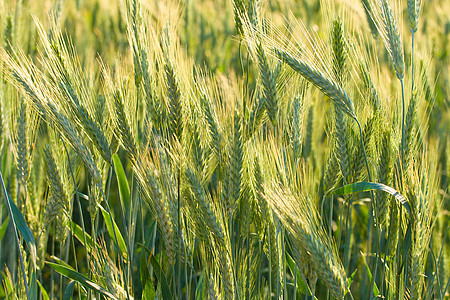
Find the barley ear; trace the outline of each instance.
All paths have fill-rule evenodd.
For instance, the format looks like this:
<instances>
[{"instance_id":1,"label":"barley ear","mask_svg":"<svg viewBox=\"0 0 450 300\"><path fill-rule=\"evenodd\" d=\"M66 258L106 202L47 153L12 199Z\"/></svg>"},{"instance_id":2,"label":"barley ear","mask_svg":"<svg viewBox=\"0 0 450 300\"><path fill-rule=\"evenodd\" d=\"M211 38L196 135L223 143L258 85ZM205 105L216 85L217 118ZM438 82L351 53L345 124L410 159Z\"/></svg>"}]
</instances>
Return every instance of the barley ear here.
<instances>
[{"instance_id":1,"label":"barley ear","mask_svg":"<svg viewBox=\"0 0 450 300\"><path fill-rule=\"evenodd\" d=\"M416 89L411 96L406 116L405 125L405 146L402 166L403 166L405 173L409 165L412 153L415 149L414 141L415 137L415 129L417 114L417 100L418 94Z\"/></svg>"},{"instance_id":2,"label":"barley ear","mask_svg":"<svg viewBox=\"0 0 450 300\"><path fill-rule=\"evenodd\" d=\"M338 19L333 21L332 28L331 38L332 42L332 47L333 51L332 53L333 69L333 73L338 83L342 85L345 81L346 63L347 55L345 47L345 41L342 22Z\"/></svg>"},{"instance_id":3,"label":"barley ear","mask_svg":"<svg viewBox=\"0 0 450 300\"><path fill-rule=\"evenodd\" d=\"M414 34L417 30L421 3L421 0L409 0L407 1L408 15L408 22L411 30Z\"/></svg>"},{"instance_id":4,"label":"barley ear","mask_svg":"<svg viewBox=\"0 0 450 300\"><path fill-rule=\"evenodd\" d=\"M295 71L301 74L306 79L332 100L341 110L352 118L356 119L353 102L352 101L342 87L328 78L317 69L300 60L283 50L278 49L274 49L275 55L291 67Z\"/></svg>"},{"instance_id":5,"label":"barley ear","mask_svg":"<svg viewBox=\"0 0 450 300\"><path fill-rule=\"evenodd\" d=\"M65 243L68 232L69 214L71 210L69 201L63 185L59 170L55 161L53 152L48 144L44 149L44 153L47 165L47 177L49 182L51 193L51 201L47 205L44 218L48 222L52 219L56 221L56 239L63 244Z\"/></svg>"},{"instance_id":6,"label":"barley ear","mask_svg":"<svg viewBox=\"0 0 450 300\"><path fill-rule=\"evenodd\" d=\"M311 106L308 111L307 117L306 132L305 138L304 141L303 151L302 155L305 159L308 158L312 151L312 140L314 124L314 106Z\"/></svg>"},{"instance_id":7,"label":"barley ear","mask_svg":"<svg viewBox=\"0 0 450 300\"><path fill-rule=\"evenodd\" d=\"M388 1L389 0L380 0L381 10L381 16L383 24L383 37L386 48L388 51L393 62L396 73L399 80L402 80L404 76L405 68L403 50L397 20L395 19L393 11Z\"/></svg>"},{"instance_id":8,"label":"barley ear","mask_svg":"<svg viewBox=\"0 0 450 300\"><path fill-rule=\"evenodd\" d=\"M115 125L115 129L117 133L117 137L130 157L130 158L135 159L138 152L135 140L132 134L128 119L126 115L123 101L122 94L118 89L113 94L113 104L111 108L112 117Z\"/></svg>"},{"instance_id":9,"label":"barley ear","mask_svg":"<svg viewBox=\"0 0 450 300\"><path fill-rule=\"evenodd\" d=\"M301 157L302 149L302 143L303 117L301 97L296 97L294 100L294 107L292 115L292 121L290 125L289 136L289 142L294 155L294 159L297 159Z\"/></svg>"},{"instance_id":10,"label":"barley ear","mask_svg":"<svg viewBox=\"0 0 450 300\"><path fill-rule=\"evenodd\" d=\"M169 100L169 109L170 119L169 123L172 134L180 141L181 141L183 126L182 111L181 94L176 76L174 70L172 63L169 59L164 67L166 78L167 93Z\"/></svg>"},{"instance_id":11,"label":"barley ear","mask_svg":"<svg viewBox=\"0 0 450 300\"><path fill-rule=\"evenodd\" d=\"M259 67L262 84L263 88L264 102L268 116L273 125L275 127L277 123L278 107L277 90L275 82L275 78L271 69L270 68L264 49L261 43L258 43L256 47L256 53L258 60Z\"/></svg>"}]
</instances>

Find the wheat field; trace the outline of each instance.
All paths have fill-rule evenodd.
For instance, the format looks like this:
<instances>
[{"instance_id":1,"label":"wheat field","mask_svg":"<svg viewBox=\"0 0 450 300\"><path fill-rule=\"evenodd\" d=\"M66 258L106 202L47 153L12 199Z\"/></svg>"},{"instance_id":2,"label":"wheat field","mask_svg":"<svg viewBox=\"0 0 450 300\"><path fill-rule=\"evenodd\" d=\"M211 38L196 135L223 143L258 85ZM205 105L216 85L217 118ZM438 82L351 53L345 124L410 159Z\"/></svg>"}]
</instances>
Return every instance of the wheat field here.
<instances>
[{"instance_id":1,"label":"wheat field","mask_svg":"<svg viewBox=\"0 0 450 300\"><path fill-rule=\"evenodd\" d=\"M0 299L237 299L450 299L450 1L436 0L78 0L2 0L0 10Z\"/></svg>"}]
</instances>

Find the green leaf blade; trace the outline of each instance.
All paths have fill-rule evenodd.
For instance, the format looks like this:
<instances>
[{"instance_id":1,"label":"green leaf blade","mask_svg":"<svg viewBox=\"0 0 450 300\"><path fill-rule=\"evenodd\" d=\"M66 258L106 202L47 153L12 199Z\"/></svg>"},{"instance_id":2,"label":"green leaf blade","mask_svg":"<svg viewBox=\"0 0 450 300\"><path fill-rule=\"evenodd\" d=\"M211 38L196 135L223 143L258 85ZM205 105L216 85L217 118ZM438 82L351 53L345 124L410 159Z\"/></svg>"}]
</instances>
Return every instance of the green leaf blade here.
<instances>
[{"instance_id":1,"label":"green leaf blade","mask_svg":"<svg viewBox=\"0 0 450 300\"><path fill-rule=\"evenodd\" d=\"M49 262L45 262L57 272L66 277L73 280L90 289L112 299L118 300L115 296L99 285L89 280L88 278L81 274L71 269L61 265Z\"/></svg>"}]
</instances>

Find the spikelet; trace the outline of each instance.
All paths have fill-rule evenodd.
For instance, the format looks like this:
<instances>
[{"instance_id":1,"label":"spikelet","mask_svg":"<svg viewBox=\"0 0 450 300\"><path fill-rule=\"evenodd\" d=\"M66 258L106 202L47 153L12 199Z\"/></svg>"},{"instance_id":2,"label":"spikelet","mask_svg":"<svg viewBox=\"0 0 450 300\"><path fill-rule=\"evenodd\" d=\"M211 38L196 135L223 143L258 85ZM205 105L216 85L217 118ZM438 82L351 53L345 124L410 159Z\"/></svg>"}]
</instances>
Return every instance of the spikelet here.
<instances>
[{"instance_id":1,"label":"spikelet","mask_svg":"<svg viewBox=\"0 0 450 300\"><path fill-rule=\"evenodd\" d=\"M344 183L349 183L351 179L351 167L352 158L350 148L349 126L348 122L340 108L336 103L335 106L335 128L334 128L336 148L337 148L336 154L339 160L342 176L343 174ZM345 78L346 60L347 58L345 46L345 41L343 31L343 26L340 20L334 20L332 26L331 38L332 50L333 73L337 81L341 86L344 82Z\"/></svg>"},{"instance_id":2,"label":"spikelet","mask_svg":"<svg viewBox=\"0 0 450 300\"><path fill-rule=\"evenodd\" d=\"M406 173L410 163L411 156L416 149L416 145L414 145L415 139L415 130L417 114L417 99L419 96L416 90L412 93L407 112L405 120L405 129L404 127L405 137L404 152L402 165L404 169Z\"/></svg>"},{"instance_id":3,"label":"spikelet","mask_svg":"<svg viewBox=\"0 0 450 300\"><path fill-rule=\"evenodd\" d=\"M105 161L112 165L112 152L110 146L104 133L99 124L92 118L90 114L84 106L80 104L73 90L68 85L65 88L69 96L73 100L74 106L74 111L87 135L94 144Z\"/></svg>"},{"instance_id":4,"label":"spikelet","mask_svg":"<svg viewBox=\"0 0 450 300\"><path fill-rule=\"evenodd\" d=\"M229 178L231 186L231 192L230 207L233 207L235 202L236 204L239 199L241 194L241 180L243 169L243 149L241 131L241 118L236 111L233 118L233 134L232 143L229 154L229 166L227 170L227 175Z\"/></svg>"},{"instance_id":5,"label":"spikelet","mask_svg":"<svg viewBox=\"0 0 450 300\"><path fill-rule=\"evenodd\" d=\"M314 106L311 106L308 111L306 129L306 133L304 141L303 151L302 155L305 159L308 158L312 150L312 139L314 124Z\"/></svg>"},{"instance_id":6,"label":"spikelet","mask_svg":"<svg viewBox=\"0 0 450 300\"><path fill-rule=\"evenodd\" d=\"M439 197L437 193L440 181L437 174L437 164L436 157L424 148L420 162L414 165L410 173L410 188L408 195L412 208L413 215L412 230L413 234L410 255L409 274L411 282L411 299L422 299L422 290L425 285L425 268L435 215L435 202Z\"/></svg>"},{"instance_id":7,"label":"spikelet","mask_svg":"<svg viewBox=\"0 0 450 300\"><path fill-rule=\"evenodd\" d=\"M244 33L242 21L241 16L242 16L246 13L246 9L243 0L234 0L233 3L233 7L235 23L236 29L239 35L243 35Z\"/></svg>"},{"instance_id":8,"label":"spikelet","mask_svg":"<svg viewBox=\"0 0 450 300\"><path fill-rule=\"evenodd\" d=\"M58 168L52 151L47 144L43 151L45 155L47 167L47 176L51 192L51 201L47 205L45 214L48 216L43 219L47 219L46 224L54 219L56 227L56 238L60 243L64 245L68 232L68 226L69 219L68 217L71 210L70 205L61 177L59 168Z\"/></svg>"},{"instance_id":9,"label":"spikelet","mask_svg":"<svg viewBox=\"0 0 450 300\"><path fill-rule=\"evenodd\" d=\"M57 24L55 19L52 19L51 36L47 35L42 25L36 20L39 36L45 48L46 59L43 62L44 69L48 75L49 81L53 83L52 88L52 98L56 104L57 102L68 117L82 129L93 143L103 158L111 165L112 160L112 156L110 147L104 132L99 124L94 120L92 107L97 99L92 93L82 75L82 71L77 56L69 50L72 44L67 45Z\"/></svg>"},{"instance_id":10,"label":"spikelet","mask_svg":"<svg viewBox=\"0 0 450 300\"><path fill-rule=\"evenodd\" d=\"M175 173L170 160L171 158L169 151L158 139L154 139L151 145L152 151L148 153L142 153L137 160L133 162L133 169L138 179L144 199L147 201L158 222L158 227L164 242L164 246L167 254L169 264L174 267L176 260L176 250L181 242L180 231L178 227L178 204Z\"/></svg>"},{"instance_id":11,"label":"spikelet","mask_svg":"<svg viewBox=\"0 0 450 300\"><path fill-rule=\"evenodd\" d=\"M298 59L284 50L274 49L275 55L291 67L295 71L299 73L329 98L337 106L345 113L349 116L354 119L356 118L353 102L341 86L331 80L314 67Z\"/></svg>"},{"instance_id":12,"label":"spikelet","mask_svg":"<svg viewBox=\"0 0 450 300\"><path fill-rule=\"evenodd\" d=\"M296 262L303 280L307 279L312 294L315 295L315 288L317 280L317 274L315 270L309 262L307 258L307 253L305 253L305 250L299 242L299 241L295 239L292 235L289 235L289 239L292 251L293 258L295 262Z\"/></svg>"},{"instance_id":13,"label":"spikelet","mask_svg":"<svg viewBox=\"0 0 450 300\"><path fill-rule=\"evenodd\" d=\"M369 0L361 0L362 4L363 4L364 10L366 17L368 23L372 34L375 38L376 37L378 33L377 28L372 17L372 12L370 7Z\"/></svg>"},{"instance_id":14,"label":"spikelet","mask_svg":"<svg viewBox=\"0 0 450 300\"><path fill-rule=\"evenodd\" d=\"M141 51L141 55L140 68L143 75L144 89L146 96L146 105L152 119L153 125L157 127L160 126L161 114L160 104L156 96L152 91L153 87L149 71L147 53L143 48Z\"/></svg>"},{"instance_id":15,"label":"spikelet","mask_svg":"<svg viewBox=\"0 0 450 300\"><path fill-rule=\"evenodd\" d=\"M353 166L353 171L354 173L353 178L357 180L362 179L363 170L365 170L365 161L364 152L361 143L359 143L355 152L355 156ZM370 143L374 134L375 129L377 121L377 115L372 115L367 121L364 127L363 132L363 143L365 151L368 152L371 148Z\"/></svg>"},{"instance_id":16,"label":"spikelet","mask_svg":"<svg viewBox=\"0 0 450 300\"><path fill-rule=\"evenodd\" d=\"M208 281L208 300L215 300L219 299L219 295L217 287L216 282L212 273Z\"/></svg>"},{"instance_id":17,"label":"spikelet","mask_svg":"<svg viewBox=\"0 0 450 300\"><path fill-rule=\"evenodd\" d=\"M273 125L275 127L277 123L278 107L278 103L277 88L275 82L275 78L273 72L270 68L264 49L261 43L258 43L256 47L256 55L258 60L260 75L262 82L263 94L265 107L269 118Z\"/></svg>"},{"instance_id":18,"label":"spikelet","mask_svg":"<svg viewBox=\"0 0 450 300\"><path fill-rule=\"evenodd\" d=\"M169 122L170 126L169 127L173 135L181 142L183 126L182 109L181 94L176 77L173 66L171 61L167 59L166 63L164 67L166 82L167 93L169 101L168 100L169 110Z\"/></svg>"},{"instance_id":19,"label":"spikelet","mask_svg":"<svg viewBox=\"0 0 450 300\"><path fill-rule=\"evenodd\" d=\"M292 121L290 125L289 138L289 143L293 152L294 159L300 159L302 152L302 142L303 136L302 138L303 122L302 103L300 97L296 97L294 100L294 107L293 112Z\"/></svg>"},{"instance_id":20,"label":"spikelet","mask_svg":"<svg viewBox=\"0 0 450 300\"><path fill-rule=\"evenodd\" d=\"M54 105L47 102L48 110L55 119L55 123L57 127L67 140L74 149L77 154L79 155L88 171L93 178L95 184L99 187L101 187L102 181L100 173L97 166L94 161L92 155L84 143L76 130L70 121L60 112L57 109Z\"/></svg>"},{"instance_id":21,"label":"spikelet","mask_svg":"<svg viewBox=\"0 0 450 300\"><path fill-rule=\"evenodd\" d=\"M189 167L185 171L185 176L189 185L191 191L193 195L193 199L198 208L196 211L199 215L198 217L203 220L204 223L211 232L214 238L219 244L223 244L226 236L225 232L219 220L216 215L215 209L210 201L209 197L206 196L204 189L201 185L197 177Z\"/></svg>"},{"instance_id":22,"label":"spikelet","mask_svg":"<svg viewBox=\"0 0 450 300\"><path fill-rule=\"evenodd\" d=\"M417 30L421 4L422 0L409 0L407 1L408 15L408 22L412 33L415 33Z\"/></svg>"},{"instance_id":23,"label":"spikelet","mask_svg":"<svg viewBox=\"0 0 450 300\"><path fill-rule=\"evenodd\" d=\"M346 50L346 42L344 37L343 26L342 22L338 19L333 21L332 27L331 38L332 50L333 48L332 55L333 69L333 73L338 83L342 85L345 82L346 64L347 55Z\"/></svg>"},{"instance_id":24,"label":"spikelet","mask_svg":"<svg viewBox=\"0 0 450 300\"><path fill-rule=\"evenodd\" d=\"M112 115L113 121L118 139L131 159L136 159L138 151L135 140L132 134L128 119L125 113L124 105L123 101L122 94L119 90L116 90L112 96L113 100L113 105L110 106L110 111Z\"/></svg>"},{"instance_id":25,"label":"spikelet","mask_svg":"<svg viewBox=\"0 0 450 300\"><path fill-rule=\"evenodd\" d=\"M247 121L246 126L246 139L250 139L263 123L265 115L264 103L264 99L262 97L258 97L254 102Z\"/></svg>"},{"instance_id":26,"label":"spikelet","mask_svg":"<svg viewBox=\"0 0 450 300\"><path fill-rule=\"evenodd\" d=\"M219 256L219 270L222 281L222 287L224 291L224 299L234 299L234 279L232 266L230 257L227 252L223 249L219 249L218 258Z\"/></svg>"},{"instance_id":27,"label":"spikelet","mask_svg":"<svg viewBox=\"0 0 450 300\"><path fill-rule=\"evenodd\" d=\"M217 167L221 168L223 151L222 147L222 135L216 112L214 108L213 103L206 93L203 93L200 99L200 103L205 116L207 129L207 133L209 140L209 146L206 150L210 149L210 153L205 152L205 156L207 156L207 161L204 170L203 179L209 179L212 174L213 174Z\"/></svg>"},{"instance_id":28,"label":"spikelet","mask_svg":"<svg viewBox=\"0 0 450 300\"><path fill-rule=\"evenodd\" d=\"M147 161L143 161L141 157L141 162L134 165L134 169L140 181L144 197L149 203L157 217L159 228L161 232L161 235L164 241L164 245L168 259L169 264L174 267L176 258L176 247L174 235L176 230L172 221L173 219L170 213L169 207L162 190L152 170L154 167Z\"/></svg>"},{"instance_id":29,"label":"spikelet","mask_svg":"<svg viewBox=\"0 0 450 300\"><path fill-rule=\"evenodd\" d=\"M404 56L401 38L398 26L398 22L390 5L388 0L371 0L371 8L373 12L373 17L376 23L378 30L384 41L385 47L389 54L393 63L396 74L399 80L403 79L405 71Z\"/></svg>"},{"instance_id":30,"label":"spikelet","mask_svg":"<svg viewBox=\"0 0 450 300\"><path fill-rule=\"evenodd\" d=\"M279 186L275 185L275 188L268 193L266 198L269 203L286 227L294 236L304 248L309 262L314 268L318 276L325 284L331 293L337 298L343 298L344 294L348 291L348 287L346 274L338 256L337 251L320 225L317 213L313 205L303 198L297 198Z\"/></svg>"},{"instance_id":31,"label":"spikelet","mask_svg":"<svg viewBox=\"0 0 450 300\"><path fill-rule=\"evenodd\" d=\"M27 122L26 109L26 105L22 100L20 104L20 108L19 115L17 121L17 138L13 139L15 141L16 147L15 154L16 152L16 158L19 175L19 177L22 182L22 184L26 184L28 180L29 176L29 159L27 143L28 145L28 139L26 131Z\"/></svg>"},{"instance_id":32,"label":"spikelet","mask_svg":"<svg viewBox=\"0 0 450 300\"><path fill-rule=\"evenodd\" d=\"M335 153L333 152L336 150L332 150L329 155L326 166L324 175L323 176L323 192L325 195L333 189L342 176L340 172L339 162Z\"/></svg>"}]
</instances>

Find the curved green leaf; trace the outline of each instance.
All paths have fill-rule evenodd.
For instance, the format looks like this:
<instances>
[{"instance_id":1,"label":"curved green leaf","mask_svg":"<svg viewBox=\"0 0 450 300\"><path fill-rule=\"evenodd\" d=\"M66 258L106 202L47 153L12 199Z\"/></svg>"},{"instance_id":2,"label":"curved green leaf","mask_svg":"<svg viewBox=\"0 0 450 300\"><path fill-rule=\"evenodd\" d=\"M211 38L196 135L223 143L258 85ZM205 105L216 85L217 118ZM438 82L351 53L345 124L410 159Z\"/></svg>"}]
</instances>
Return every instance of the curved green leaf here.
<instances>
[{"instance_id":1,"label":"curved green leaf","mask_svg":"<svg viewBox=\"0 0 450 300\"><path fill-rule=\"evenodd\" d=\"M354 193L359 192L364 192L373 190L377 190L386 192L395 197L400 204L405 208L411 218L411 209L409 204L405 197L393 188L380 183L364 182L358 182L356 183L352 183L336 189L331 192L331 194L336 195L345 195Z\"/></svg>"},{"instance_id":2,"label":"curved green leaf","mask_svg":"<svg viewBox=\"0 0 450 300\"><path fill-rule=\"evenodd\" d=\"M79 225L72 221L70 221L70 227L69 227L72 231L72 232L81 244L86 247L88 251L91 251L93 243L91 236L87 233L85 232L83 232L83 230ZM87 245L85 245L85 238L86 240Z\"/></svg>"},{"instance_id":3,"label":"curved green leaf","mask_svg":"<svg viewBox=\"0 0 450 300\"><path fill-rule=\"evenodd\" d=\"M82 285L109 298L118 300L115 296L99 285L89 280L88 278L81 274L71 269L61 265L49 262L46 262L49 266L62 275L66 276L68 278L76 281Z\"/></svg>"}]
</instances>

